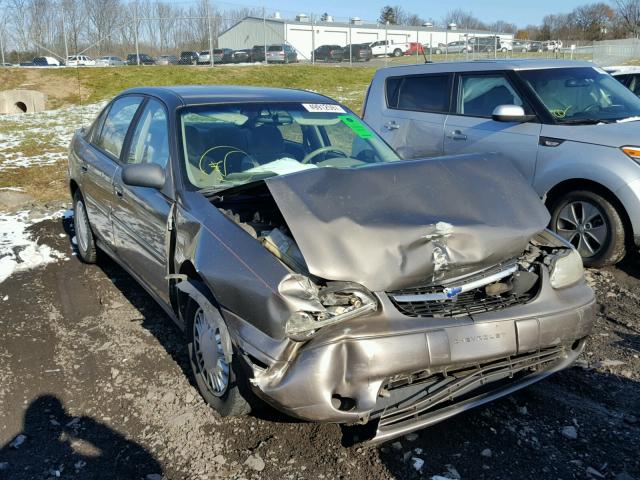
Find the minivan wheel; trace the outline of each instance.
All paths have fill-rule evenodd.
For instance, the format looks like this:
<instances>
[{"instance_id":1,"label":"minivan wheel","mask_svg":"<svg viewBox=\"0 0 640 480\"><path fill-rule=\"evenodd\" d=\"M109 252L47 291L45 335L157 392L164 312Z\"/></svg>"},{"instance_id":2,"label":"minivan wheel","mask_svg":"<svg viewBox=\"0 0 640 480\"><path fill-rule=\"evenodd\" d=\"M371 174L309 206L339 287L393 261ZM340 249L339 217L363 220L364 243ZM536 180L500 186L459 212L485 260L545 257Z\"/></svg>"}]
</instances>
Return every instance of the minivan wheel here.
<instances>
[{"instance_id":1,"label":"minivan wheel","mask_svg":"<svg viewBox=\"0 0 640 480\"><path fill-rule=\"evenodd\" d=\"M204 310L193 300L189 300L186 311L186 320L187 346L191 367L199 390L204 400L222 416L239 416L247 414L251 411L250 405L246 399L249 395L248 390L248 382L237 355L233 353L231 362L226 361L225 354L226 347L224 339L228 337L228 332L221 316L217 315L217 319L212 319L205 315Z\"/></svg>"},{"instance_id":2,"label":"minivan wheel","mask_svg":"<svg viewBox=\"0 0 640 480\"><path fill-rule=\"evenodd\" d=\"M588 190L570 192L557 198L552 204L550 210L552 215L551 222L551 229L575 246L582 257L585 266L596 268L617 263L625 256L625 228L620 214L614 205L606 198L601 195Z\"/></svg>"},{"instance_id":3,"label":"minivan wheel","mask_svg":"<svg viewBox=\"0 0 640 480\"><path fill-rule=\"evenodd\" d=\"M94 236L89 221L83 196L78 189L74 195L74 227L79 259L86 263L96 263L97 251Z\"/></svg>"}]
</instances>

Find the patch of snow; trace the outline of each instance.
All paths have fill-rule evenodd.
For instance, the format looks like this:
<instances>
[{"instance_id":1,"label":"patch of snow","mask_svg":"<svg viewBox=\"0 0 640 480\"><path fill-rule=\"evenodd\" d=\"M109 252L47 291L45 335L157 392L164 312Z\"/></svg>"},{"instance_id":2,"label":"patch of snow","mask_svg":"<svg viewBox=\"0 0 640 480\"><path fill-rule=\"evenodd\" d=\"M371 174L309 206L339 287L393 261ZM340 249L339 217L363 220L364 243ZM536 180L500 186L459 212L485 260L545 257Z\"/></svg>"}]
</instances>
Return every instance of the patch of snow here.
<instances>
[{"instance_id":1,"label":"patch of snow","mask_svg":"<svg viewBox=\"0 0 640 480\"><path fill-rule=\"evenodd\" d=\"M32 225L51 218L59 218L63 212L58 212L52 215L35 219L29 218L29 211L21 211L13 214L0 214L0 284L14 273L35 268L66 258L65 254L54 249L47 245L38 243L38 239L33 239L31 234L26 230Z\"/></svg>"},{"instance_id":2,"label":"patch of snow","mask_svg":"<svg viewBox=\"0 0 640 480\"><path fill-rule=\"evenodd\" d=\"M76 130L91 123L106 102L101 102L82 106L75 106L54 110L24 114L4 115L0 117L0 171L24 167L50 165L66 158L69 145ZM25 141L32 146L35 143L42 146L35 155L21 151L21 146Z\"/></svg>"}]
</instances>

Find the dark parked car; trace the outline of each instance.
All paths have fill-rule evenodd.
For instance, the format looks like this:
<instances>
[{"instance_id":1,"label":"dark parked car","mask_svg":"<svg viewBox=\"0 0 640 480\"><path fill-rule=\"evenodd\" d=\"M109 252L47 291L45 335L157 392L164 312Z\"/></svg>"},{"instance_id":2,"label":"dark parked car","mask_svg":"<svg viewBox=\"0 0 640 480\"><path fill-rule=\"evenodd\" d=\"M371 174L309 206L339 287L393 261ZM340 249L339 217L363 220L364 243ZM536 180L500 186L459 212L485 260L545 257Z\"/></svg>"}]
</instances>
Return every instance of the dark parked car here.
<instances>
[{"instance_id":1,"label":"dark parked car","mask_svg":"<svg viewBox=\"0 0 640 480\"><path fill-rule=\"evenodd\" d=\"M491 155L468 155L442 160L403 160L378 135L347 108L320 94L286 89L205 86L141 88L125 91L110 102L88 129L77 131L70 146L69 173L79 258L93 263L101 249L129 271L185 332L186 345L195 381L204 399L223 415L246 414L257 397L303 420L360 425L359 439L382 441L424 427L528 385L570 365L582 350L594 320L595 296L585 282L580 256L567 242L545 230L550 216L533 190L510 162Z\"/></svg>"},{"instance_id":2,"label":"dark parked car","mask_svg":"<svg viewBox=\"0 0 640 480\"><path fill-rule=\"evenodd\" d=\"M338 45L322 45L314 50L312 54L315 61L327 61L338 62L342 61L343 55L343 48Z\"/></svg>"},{"instance_id":3,"label":"dark parked car","mask_svg":"<svg viewBox=\"0 0 640 480\"><path fill-rule=\"evenodd\" d=\"M276 45L270 45L267 47L266 58L267 63L294 63L298 62L297 52L290 45L286 44L278 44Z\"/></svg>"},{"instance_id":4,"label":"dark parked car","mask_svg":"<svg viewBox=\"0 0 640 480\"><path fill-rule=\"evenodd\" d=\"M242 50L237 50L233 51L232 58L233 62L236 63L242 63L251 62L251 57L252 49L240 49Z\"/></svg>"},{"instance_id":5,"label":"dark parked car","mask_svg":"<svg viewBox=\"0 0 640 480\"><path fill-rule=\"evenodd\" d=\"M539 52L543 51L543 42L537 41L531 41L533 42L529 42L529 47L528 51L531 52Z\"/></svg>"},{"instance_id":6,"label":"dark parked car","mask_svg":"<svg viewBox=\"0 0 640 480\"><path fill-rule=\"evenodd\" d=\"M127 65L155 65L156 63L155 59L149 55L144 53L140 53L137 57L136 54L129 54L127 57Z\"/></svg>"},{"instance_id":7,"label":"dark parked car","mask_svg":"<svg viewBox=\"0 0 640 480\"><path fill-rule=\"evenodd\" d=\"M214 63L231 63L235 60L233 56L234 52L231 48L219 48L213 50Z\"/></svg>"},{"instance_id":8,"label":"dark parked car","mask_svg":"<svg viewBox=\"0 0 640 480\"><path fill-rule=\"evenodd\" d=\"M196 51L184 51L180 53L180 58L178 63L181 65L194 65L198 63L199 53Z\"/></svg>"},{"instance_id":9,"label":"dark parked car","mask_svg":"<svg viewBox=\"0 0 640 480\"><path fill-rule=\"evenodd\" d=\"M352 44L350 45L346 45L343 50L343 60L349 61L350 57L352 61L370 61L373 56L371 48L368 44Z\"/></svg>"},{"instance_id":10,"label":"dark parked car","mask_svg":"<svg viewBox=\"0 0 640 480\"><path fill-rule=\"evenodd\" d=\"M251 50L251 61L254 62L263 62L265 59L265 49L266 49L265 45L254 45Z\"/></svg>"}]
</instances>

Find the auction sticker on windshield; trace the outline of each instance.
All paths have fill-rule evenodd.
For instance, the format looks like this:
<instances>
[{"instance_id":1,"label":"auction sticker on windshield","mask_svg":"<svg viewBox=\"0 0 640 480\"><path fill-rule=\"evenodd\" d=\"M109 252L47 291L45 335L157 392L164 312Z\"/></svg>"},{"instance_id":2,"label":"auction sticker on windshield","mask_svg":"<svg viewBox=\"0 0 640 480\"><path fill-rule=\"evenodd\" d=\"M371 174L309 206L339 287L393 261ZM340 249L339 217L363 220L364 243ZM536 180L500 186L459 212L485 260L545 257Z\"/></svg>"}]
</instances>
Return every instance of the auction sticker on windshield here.
<instances>
[{"instance_id":1,"label":"auction sticker on windshield","mask_svg":"<svg viewBox=\"0 0 640 480\"><path fill-rule=\"evenodd\" d=\"M302 103L303 107L309 112L332 113L347 113L340 105L332 104L314 104Z\"/></svg>"}]
</instances>

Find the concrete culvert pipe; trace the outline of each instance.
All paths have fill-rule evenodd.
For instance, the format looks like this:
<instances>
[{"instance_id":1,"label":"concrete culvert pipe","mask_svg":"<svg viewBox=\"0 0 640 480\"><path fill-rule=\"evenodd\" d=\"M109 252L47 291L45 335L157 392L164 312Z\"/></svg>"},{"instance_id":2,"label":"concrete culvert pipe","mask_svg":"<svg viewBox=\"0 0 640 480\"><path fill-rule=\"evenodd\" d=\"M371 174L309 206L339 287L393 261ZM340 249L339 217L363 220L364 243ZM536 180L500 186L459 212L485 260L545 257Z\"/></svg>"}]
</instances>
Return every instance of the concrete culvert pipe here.
<instances>
[{"instance_id":1,"label":"concrete culvert pipe","mask_svg":"<svg viewBox=\"0 0 640 480\"><path fill-rule=\"evenodd\" d=\"M30 113L37 112L45 110L47 97L44 93L33 90L8 90L0 92L0 114L7 114Z\"/></svg>"}]
</instances>

